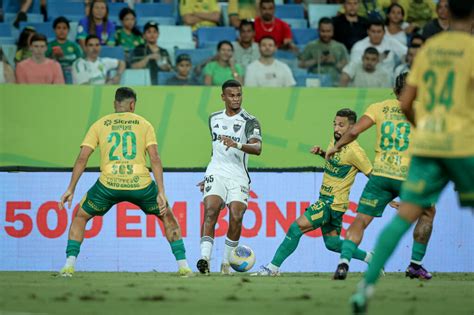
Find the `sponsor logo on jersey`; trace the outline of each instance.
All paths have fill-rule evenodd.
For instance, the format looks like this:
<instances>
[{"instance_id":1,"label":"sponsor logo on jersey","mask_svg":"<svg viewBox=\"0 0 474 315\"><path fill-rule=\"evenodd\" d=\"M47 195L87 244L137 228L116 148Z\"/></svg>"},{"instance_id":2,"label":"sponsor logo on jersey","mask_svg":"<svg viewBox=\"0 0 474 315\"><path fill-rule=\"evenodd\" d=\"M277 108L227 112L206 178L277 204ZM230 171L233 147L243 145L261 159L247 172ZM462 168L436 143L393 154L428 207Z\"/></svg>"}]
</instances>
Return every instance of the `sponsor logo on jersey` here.
<instances>
[{"instance_id":1,"label":"sponsor logo on jersey","mask_svg":"<svg viewBox=\"0 0 474 315\"><path fill-rule=\"evenodd\" d=\"M112 120L108 119L104 121L104 125L106 126L110 126L112 122L110 121Z\"/></svg>"},{"instance_id":2,"label":"sponsor logo on jersey","mask_svg":"<svg viewBox=\"0 0 474 315\"><path fill-rule=\"evenodd\" d=\"M134 120L128 120L118 119L114 119L113 124L132 124L139 125L140 121L136 119Z\"/></svg>"},{"instance_id":3,"label":"sponsor logo on jersey","mask_svg":"<svg viewBox=\"0 0 474 315\"><path fill-rule=\"evenodd\" d=\"M242 126L239 124L234 124L233 127L234 132L236 132L236 133L240 130Z\"/></svg>"},{"instance_id":4,"label":"sponsor logo on jersey","mask_svg":"<svg viewBox=\"0 0 474 315\"><path fill-rule=\"evenodd\" d=\"M223 130L227 130L229 128L225 125L223 125L222 128Z\"/></svg>"},{"instance_id":5,"label":"sponsor logo on jersey","mask_svg":"<svg viewBox=\"0 0 474 315\"><path fill-rule=\"evenodd\" d=\"M213 125L213 128L219 128L219 125L217 123L214 127Z\"/></svg>"},{"instance_id":6,"label":"sponsor logo on jersey","mask_svg":"<svg viewBox=\"0 0 474 315\"><path fill-rule=\"evenodd\" d=\"M241 192L248 195L249 193L248 187L243 186L239 186L241 187Z\"/></svg>"},{"instance_id":7,"label":"sponsor logo on jersey","mask_svg":"<svg viewBox=\"0 0 474 315\"><path fill-rule=\"evenodd\" d=\"M211 190L212 186L212 185L205 187L205 191L208 192Z\"/></svg>"}]
</instances>

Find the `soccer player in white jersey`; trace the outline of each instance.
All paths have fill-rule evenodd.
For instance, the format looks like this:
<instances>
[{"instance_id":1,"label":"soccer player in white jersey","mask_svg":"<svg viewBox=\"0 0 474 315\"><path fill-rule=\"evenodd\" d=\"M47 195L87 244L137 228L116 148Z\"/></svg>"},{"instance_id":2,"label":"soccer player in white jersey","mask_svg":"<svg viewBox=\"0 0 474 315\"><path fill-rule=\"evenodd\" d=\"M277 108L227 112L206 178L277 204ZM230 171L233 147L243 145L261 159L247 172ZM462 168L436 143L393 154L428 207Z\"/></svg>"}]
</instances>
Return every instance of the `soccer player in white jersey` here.
<instances>
[{"instance_id":1,"label":"soccer player in white jersey","mask_svg":"<svg viewBox=\"0 0 474 315\"><path fill-rule=\"evenodd\" d=\"M212 141L212 158L207 168L204 181L199 184L203 193L205 210L203 223L201 231L201 258L197 263L198 270L204 274L209 274L212 249L214 241L215 226L220 212L226 205L230 209L229 224L221 268L221 274L230 275L229 255L238 244L240 238L243 218L248 203L250 178L247 169L248 155L260 155L262 150L261 128L258 120L241 107L242 101L242 86L237 80L229 80L223 83L221 97L225 104L225 109L211 114L209 118L209 125Z\"/></svg>"}]
</instances>

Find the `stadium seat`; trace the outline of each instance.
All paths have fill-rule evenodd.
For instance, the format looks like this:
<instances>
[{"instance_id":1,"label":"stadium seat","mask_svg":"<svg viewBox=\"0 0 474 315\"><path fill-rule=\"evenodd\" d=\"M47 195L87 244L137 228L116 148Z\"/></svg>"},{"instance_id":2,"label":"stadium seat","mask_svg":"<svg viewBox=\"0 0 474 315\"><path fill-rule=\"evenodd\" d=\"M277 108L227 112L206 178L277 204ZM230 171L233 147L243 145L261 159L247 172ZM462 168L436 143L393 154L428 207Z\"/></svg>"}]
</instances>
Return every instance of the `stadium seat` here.
<instances>
[{"instance_id":1,"label":"stadium seat","mask_svg":"<svg viewBox=\"0 0 474 315\"><path fill-rule=\"evenodd\" d=\"M84 2L62 2L62 1L51 3L48 0L47 4L48 20L52 21L59 16L63 16L68 18L68 20L77 21L85 17L85 11Z\"/></svg>"},{"instance_id":2,"label":"stadium seat","mask_svg":"<svg viewBox=\"0 0 474 315\"><path fill-rule=\"evenodd\" d=\"M166 85L166 81L170 78L175 76L177 74L173 71L169 71L171 72L158 72L157 76L158 80L157 78L158 85Z\"/></svg>"},{"instance_id":3,"label":"stadium seat","mask_svg":"<svg viewBox=\"0 0 474 315\"><path fill-rule=\"evenodd\" d=\"M136 10L137 17L173 17L174 15L174 9L172 4L162 3L139 3L135 4L135 12Z\"/></svg>"},{"instance_id":4,"label":"stadium seat","mask_svg":"<svg viewBox=\"0 0 474 315\"><path fill-rule=\"evenodd\" d=\"M138 17L137 20L137 25L139 25L139 30L142 31L143 31L143 26L148 22L152 21L157 23L161 26L162 25L176 25L176 21L174 17Z\"/></svg>"},{"instance_id":5,"label":"stadium seat","mask_svg":"<svg viewBox=\"0 0 474 315\"><path fill-rule=\"evenodd\" d=\"M296 86L299 87L331 87L332 85L332 81L330 76L329 75L307 74L295 74L294 77L296 82Z\"/></svg>"},{"instance_id":6,"label":"stadium seat","mask_svg":"<svg viewBox=\"0 0 474 315\"><path fill-rule=\"evenodd\" d=\"M317 39L319 35L318 36L317 30L316 30L312 28L302 28L296 29L292 29L293 39L296 45L305 45L309 42Z\"/></svg>"},{"instance_id":7,"label":"stadium seat","mask_svg":"<svg viewBox=\"0 0 474 315\"><path fill-rule=\"evenodd\" d=\"M123 47L119 46L114 47L106 46L102 46L101 49L100 57L106 57L113 58L121 60L125 60L125 53Z\"/></svg>"},{"instance_id":8,"label":"stadium seat","mask_svg":"<svg viewBox=\"0 0 474 315\"><path fill-rule=\"evenodd\" d=\"M121 85L132 86L147 86L151 85L150 69L128 69L126 70L125 70L121 77L121 81L120 83Z\"/></svg>"},{"instance_id":9,"label":"stadium seat","mask_svg":"<svg viewBox=\"0 0 474 315\"><path fill-rule=\"evenodd\" d=\"M337 13L341 7L341 5L337 4L310 4L308 10L308 14L309 18L310 26L311 27L317 28L318 26L319 20L323 17L333 17L337 15Z\"/></svg>"},{"instance_id":10,"label":"stadium seat","mask_svg":"<svg viewBox=\"0 0 474 315\"><path fill-rule=\"evenodd\" d=\"M16 43L16 39L13 37L0 37L0 46L9 45L14 45Z\"/></svg>"},{"instance_id":11,"label":"stadium seat","mask_svg":"<svg viewBox=\"0 0 474 315\"><path fill-rule=\"evenodd\" d=\"M20 9L20 1L16 0L3 0L3 11L6 13L13 13L16 15ZM27 13L41 14L40 13L40 0L33 0L33 2Z\"/></svg>"},{"instance_id":12,"label":"stadium seat","mask_svg":"<svg viewBox=\"0 0 474 315\"><path fill-rule=\"evenodd\" d=\"M10 24L6 23L0 23L0 37L12 37L12 32L11 30L12 26Z\"/></svg>"},{"instance_id":13,"label":"stadium seat","mask_svg":"<svg viewBox=\"0 0 474 315\"><path fill-rule=\"evenodd\" d=\"M292 60L296 59L296 54L290 51L282 50L277 50L275 54L275 58L280 59Z\"/></svg>"},{"instance_id":14,"label":"stadium seat","mask_svg":"<svg viewBox=\"0 0 474 315\"><path fill-rule=\"evenodd\" d=\"M237 37L236 30L232 27L203 27L198 29L196 33L198 38L198 48L212 47L216 47L217 43L223 40L234 41L238 38Z\"/></svg>"},{"instance_id":15,"label":"stadium seat","mask_svg":"<svg viewBox=\"0 0 474 315\"><path fill-rule=\"evenodd\" d=\"M48 39L48 41L54 39L55 37L54 28L53 30L52 22L35 23L27 22L21 22L20 25L20 30L23 30L26 26L32 27L37 31L35 32L45 35Z\"/></svg>"},{"instance_id":16,"label":"stadium seat","mask_svg":"<svg viewBox=\"0 0 474 315\"><path fill-rule=\"evenodd\" d=\"M43 15L34 13L29 13L27 16L27 21L32 22L39 23L44 21ZM16 19L17 13L5 13L4 16L4 23L11 24L12 24L15 19Z\"/></svg>"},{"instance_id":17,"label":"stadium seat","mask_svg":"<svg viewBox=\"0 0 474 315\"><path fill-rule=\"evenodd\" d=\"M111 3L109 1L108 5L109 11L109 18L114 18L116 17L118 21L119 19L119 14L122 9L128 7L128 4L126 3L119 3L121 2Z\"/></svg>"},{"instance_id":18,"label":"stadium seat","mask_svg":"<svg viewBox=\"0 0 474 315\"><path fill-rule=\"evenodd\" d=\"M204 48L202 49L178 49L175 51L175 55L178 56L181 54L187 54L190 56L193 67L200 64L215 55L215 49L209 48Z\"/></svg>"},{"instance_id":19,"label":"stadium seat","mask_svg":"<svg viewBox=\"0 0 474 315\"><path fill-rule=\"evenodd\" d=\"M281 19L288 24L289 24L292 29L297 28L299 29L304 28L308 28L308 21L305 19L297 19L283 18L285 19Z\"/></svg>"},{"instance_id":20,"label":"stadium seat","mask_svg":"<svg viewBox=\"0 0 474 315\"><path fill-rule=\"evenodd\" d=\"M281 19L287 18L296 19L304 19L304 9L303 5L297 4L287 4L285 5L276 5L275 14L275 16Z\"/></svg>"}]
</instances>

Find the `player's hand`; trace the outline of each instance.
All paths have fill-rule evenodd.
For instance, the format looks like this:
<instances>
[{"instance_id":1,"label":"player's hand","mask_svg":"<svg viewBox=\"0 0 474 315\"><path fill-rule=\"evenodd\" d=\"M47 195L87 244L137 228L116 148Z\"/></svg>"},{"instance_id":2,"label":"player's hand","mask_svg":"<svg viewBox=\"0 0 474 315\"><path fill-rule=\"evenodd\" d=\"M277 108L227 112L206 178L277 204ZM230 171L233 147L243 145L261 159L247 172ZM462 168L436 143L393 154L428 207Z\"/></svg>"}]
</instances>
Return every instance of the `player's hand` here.
<instances>
[{"instance_id":1,"label":"player's hand","mask_svg":"<svg viewBox=\"0 0 474 315\"><path fill-rule=\"evenodd\" d=\"M390 202L389 205L393 208L398 210L400 205L400 203L394 200Z\"/></svg>"},{"instance_id":2,"label":"player's hand","mask_svg":"<svg viewBox=\"0 0 474 315\"><path fill-rule=\"evenodd\" d=\"M157 197L157 201L160 213L161 216L165 215L168 210L168 202L166 197L164 193L159 193Z\"/></svg>"},{"instance_id":3,"label":"player's hand","mask_svg":"<svg viewBox=\"0 0 474 315\"><path fill-rule=\"evenodd\" d=\"M204 180L200 182L195 186L199 187L200 192L203 193L204 191L205 186L205 182Z\"/></svg>"},{"instance_id":4,"label":"player's hand","mask_svg":"<svg viewBox=\"0 0 474 315\"><path fill-rule=\"evenodd\" d=\"M65 209L65 204L67 201L68 207L69 208L71 208L72 201L74 196L74 192L68 189L62 196L60 201L59 204L59 208L60 210Z\"/></svg>"},{"instance_id":5,"label":"player's hand","mask_svg":"<svg viewBox=\"0 0 474 315\"><path fill-rule=\"evenodd\" d=\"M320 155L322 151L321 147L317 146L313 146L310 151L311 154Z\"/></svg>"},{"instance_id":6,"label":"player's hand","mask_svg":"<svg viewBox=\"0 0 474 315\"><path fill-rule=\"evenodd\" d=\"M231 147L235 148L237 147L237 143L233 140L230 138L226 136L222 136L220 141L226 146L227 146L226 150L227 150Z\"/></svg>"},{"instance_id":7,"label":"player's hand","mask_svg":"<svg viewBox=\"0 0 474 315\"><path fill-rule=\"evenodd\" d=\"M333 147L329 149L326 153L326 160L330 160L336 153L340 151L340 149L335 149L337 148Z\"/></svg>"}]
</instances>

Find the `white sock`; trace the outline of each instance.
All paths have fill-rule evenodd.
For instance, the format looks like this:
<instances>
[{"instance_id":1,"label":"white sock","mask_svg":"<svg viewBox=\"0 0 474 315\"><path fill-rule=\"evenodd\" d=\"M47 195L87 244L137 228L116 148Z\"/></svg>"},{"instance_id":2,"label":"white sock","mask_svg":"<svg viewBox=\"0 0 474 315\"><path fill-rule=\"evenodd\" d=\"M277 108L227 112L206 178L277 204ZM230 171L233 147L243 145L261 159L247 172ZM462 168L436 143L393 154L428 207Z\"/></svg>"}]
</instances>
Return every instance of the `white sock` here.
<instances>
[{"instance_id":1,"label":"white sock","mask_svg":"<svg viewBox=\"0 0 474 315\"><path fill-rule=\"evenodd\" d=\"M272 271L273 272L277 272L279 271L279 267L274 265L271 263L269 263L266 267Z\"/></svg>"},{"instance_id":2,"label":"white sock","mask_svg":"<svg viewBox=\"0 0 474 315\"><path fill-rule=\"evenodd\" d=\"M369 263L370 263L373 257L373 253L371 252L367 252L367 254L364 260L364 262Z\"/></svg>"},{"instance_id":3,"label":"white sock","mask_svg":"<svg viewBox=\"0 0 474 315\"><path fill-rule=\"evenodd\" d=\"M212 237L207 236L203 236L201 239L200 247L201 249L201 257L209 261L211 258L212 249L214 240Z\"/></svg>"},{"instance_id":4,"label":"white sock","mask_svg":"<svg viewBox=\"0 0 474 315\"><path fill-rule=\"evenodd\" d=\"M349 261L346 259L345 258L341 258L339 261L339 264L343 264L342 263L349 265ZM366 260L368 257L369 253L367 253Z\"/></svg>"},{"instance_id":5,"label":"white sock","mask_svg":"<svg viewBox=\"0 0 474 315\"><path fill-rule=\"evenodd\" d=\"M226 236L224 252L223 261L224 264L229 264L229 261L230 255L233 249L234 249L238 246L239 242L238 240L236 241L231 240L227 237Z\"/></svg>"},{"instance_id":6,"label":"white sock","mask_svg":"<svg viewBox=\"0 0 474 315\"><path fill-rule=\"evenodd\" d=\"M74 267L76 262L77 257L75 256L68 256L66 260L65 266L68 267Z\"/></svg>"},{"instance_id":7,"label":"white sock","mask_svg":"<svg viewBox=\"0 0 474 315\"><path fill-rule=\"evenodd\" d=\"M181 268L189 268L189 267L188 263L186 259L182 259L184 260L177 260L178 267Z\"/></svg>"}]
</instances>

